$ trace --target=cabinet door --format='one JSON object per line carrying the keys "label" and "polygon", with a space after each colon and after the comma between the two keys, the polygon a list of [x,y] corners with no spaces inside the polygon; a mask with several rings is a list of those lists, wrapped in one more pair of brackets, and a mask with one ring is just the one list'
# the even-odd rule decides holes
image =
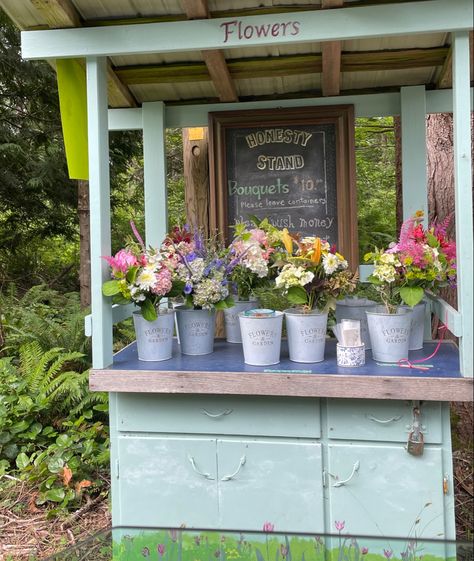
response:
{"label": "cabinet door", "polygon": [[184,524],[188,527],[216,527],[218,520],[217,512],[216,451],[216,439],[183,438],[129,437],[125,436],[118,439],[119,455],[120,460],[117,485],[120,504],[120,520],[115,524],[145,526],[180,526]]}
{"label": "cabinet door", "polygon": [[[444,516],[442,455],[441,450],[426,447],[422,456],[416,457],[409,455],[402,446],[338,445],[329,445],[329,475],[326,479],[329,490],[331,527],[327,531],[336,532],[335,521],[345,521],[345,533],[379,536],[386,535],[390,536],[430,538],[440,539],[444,537]],[[346,479],[350,480],[340,485]]]}
{"label": "cabinet door", "polygon": [[218,483],[220,527],[262,531],[264,522],[271,522],[277,531],[324,532],[322,477],[321,444],[309,441],[295,442],[251,440],[241,441],[217,440],[218,458]]}

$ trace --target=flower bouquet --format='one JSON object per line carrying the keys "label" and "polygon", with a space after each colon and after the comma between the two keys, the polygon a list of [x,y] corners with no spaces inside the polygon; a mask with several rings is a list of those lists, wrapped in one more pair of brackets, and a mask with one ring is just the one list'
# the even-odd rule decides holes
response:
{"label": "flower bouquet", "polygon": [[117,304],[123,304],[134,303],[140,308],[140,312],[134,312],[133,317],[136,335],[138,355],[139,359],[148,361],[167,360],[172,356],[172,342],[174,326],[174,311],[167,308],[159,309],[159,304],[164,297],[172,297],[181,293],[184,283],[175,277],[174,272],[176,264],[172,254],[164,250],[151,248],[147,249],[133,222],[131,224],[136,240],[129,243],[126,248],[122,249],[113,256],[104,258],[110,265],[112,279],[103,284],[102,291],[104,295],[112,297],[112,301]]}
{"label": "flower bouquet", "polygon": [[422,226],[423,214],[420,210],[402,224],[398,242],[390,245],[388,249],[376,249],[364,257],[365,261],[373,261],[374,269],[368,280],[376,288],[384,307],[383,312],[367,312],[368,324],[374,359],[384,362],[394,362],[407,357],[408,351],[423,348],[424,307],[423,298],[425,289],[436,293],[444,286],[454,285],[456,277],[456,251],[454,242],[448,240],[446,233],[449,222],[449,218],[440,224],[432,224],[426,229]]}
{"label": "flower bouquet", "polygon": [[347,261],[328,242],[316,237],[306,237],[300,240],[298,236],[293,236],[285,228],[280,236],[286,251],[278,256],[279,273],[275,280],[276,289],[282,290],[288,301],[295,307],[285,310],[286,325],[287,331],[290,359],[297,362],[321,362],[324,356],[328,310],[334,308],[337,299],[355,290],[358,276],[349,271]]}
{"label": "flower bouquet", "polygon": [[125,248],[120,250],[113,256],[104,258],[110,266],[112,279],[103,283],[102,291],[105,296],[111,296],[113,303],[122,304],[134,303],[140,308],[143,318],[148,321],[153,321],[157,318],[160,301],[165,297],[171,297],[179,295],[185,284],[174,276],[176,263],[170,252],[152,248],[146,248],[144,243],[134,224],[130,223],[137,241],[131,241]]}
{"label": "flower bouquet", "polygon": [[282,290],[291,304],[301,307],[302,311],[307,313],[315,309],[327,313],[329,309],[334,309],[336,300],[353,291],[356,287],[357,277],[348,268],[348,264],[344,257],[340,254],[326,241],[318,237],[306,237],[301,240],[284,229],[281,236],[287,254],[280,254],[277,263],[279,267],[279,273],[275,280],[276,287]]}
{"label": "flower bouquet", "polygon": [[228,277],[233,267],[224,259],[224,249],[213,239],[206,240],[199,231],[190,232],[188,227],[173,229],[164,242],[163,246],[170,254],[175,265],[174,276],[182,285],[182,294],[186,304],[176,307],[179,336],[182,354],[199,355],[208,354],[213,352],[215,328],[215,309],[224,309],[234,304],[229,292],[229,282]]}
{"label": "flower bouquet", "polygon": [[450,221],[449,217],[440,224],[434,223],[426,229],[422,226],[423,211],[419,211],[413,216],[406,220],[402,225],[398,242],[385,250],[379,249],[365,255],[364,260],[374,262],[374,270],[368,279],[375,287],[388,313],[395,313],[402,302],[412,308],[422,301],[425,289],[435,293],[445,286],[454,286],[456,278],[456,247],[454,242],[448,239],[446,231]]}

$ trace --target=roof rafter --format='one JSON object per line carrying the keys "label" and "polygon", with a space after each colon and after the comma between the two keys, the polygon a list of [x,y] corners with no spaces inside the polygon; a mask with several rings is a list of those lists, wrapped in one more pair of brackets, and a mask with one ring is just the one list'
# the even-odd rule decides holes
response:
{"label": "roof rafter", "polygon": [[[395,70],[436,66],[441,67],[449,50],[448,46],[423,49],[415,49],[348,52],[341,55],[341,72],[349,72]],[[231,76],[233,80],[269,77],[286,76],[318,73],[322,71],[322,54],[287,55],[276,57],[260,57],[228,60],[227,65]],[[140,65],[115,68],[116,73],[124,83],[130,85],[160,83],[197,82],[210,81],[209,70],[203,62],[151,65]]]}
{"label": "roof rafter", "polygon": [[[201,51],[203,58],[217,94],[221,102],[233,102],[238,101],[238,97],[235,86],[231,76],[222,50],[216,49]],[[185,12],[189,19],[205,19],[210,17],[207,0],[182,0]]]}
{"label": "roof rafter", "polygon": [[[341,84],[341,61],[342,41],[330,41],[322,43],[322,92],[323,96],[332,96],[339,95]],[[322,9],[339,8],[343,6],[343,0],[322,0]]]}
{"label": "roof rafter", "polygon": [[[70,0],[31,0],[32,4],[41,14],[50,28],[73,28],[82,27],[82,21],[80,15]],[[137,102],[127,87],[123,84],[115,73],[111,64],[108,61],[107,72],[108,93],[110,105],[114,107],[137,107]]]}

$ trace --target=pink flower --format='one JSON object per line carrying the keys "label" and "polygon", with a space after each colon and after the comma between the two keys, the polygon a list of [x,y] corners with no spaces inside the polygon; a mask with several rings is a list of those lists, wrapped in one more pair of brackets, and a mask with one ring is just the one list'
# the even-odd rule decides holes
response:
{"label": "pink flower", "polygon": [[164,296],[169,293],[172,287],[172,275],[170,271],[165,266],[161,270],[156,273],[155,277],[156,281],[152,288],[152,292],[158,296]]}
{"label": "pink flower", "polygon": [[160,544],[157,545],[157,550],[160,557],[162,557],[165,551],[165,545],[160,543]]}
{"label": "pink flower", "polygon": [[264,522],[263,527],[263,532],[273,532],[274,530],[274,524],[273,524],[269,522]]}
{"label": "pink flower", "polygon": [[256,242],[260,244],[265,246],[267,243],[267,238],[266,233],[262,230],[257,228],[255,229],[250,230],[251,239]]}
{"label": "pink flower", "polygon": [[361,550],[362,555],[366,555],[367,554],[369,550],[368,547],[362,547]]}
{"label": "pink flower", "polygon": [[116,275],[118,273],[126,273],[128,269],[139,264],[137,258],[129,251],[123,249],[118,251],[115,256],[111,257],[103,257],[108,263],[112,269],[113,275]]}
{"label": "pink flower", "polygon": [[345,525],[345,521],[335,521],[335,526],[336,530],[341,531],[344,529]]}
{"label": "pink flower", "polygon": [[390,559],[392,557],[393,553],[394,552],[390,549],[384,549],[383,552],[386,559]]}

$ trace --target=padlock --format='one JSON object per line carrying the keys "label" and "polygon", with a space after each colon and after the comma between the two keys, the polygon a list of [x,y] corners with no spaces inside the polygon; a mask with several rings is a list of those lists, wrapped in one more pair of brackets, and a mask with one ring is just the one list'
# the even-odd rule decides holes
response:
{"label": "padlock", "polygon": [[423,455],[424,447],[424,438],[422,433],[418,431],[417,435],[415,430],[409,433],[407,445],[407,452],[414,456],[419,456]]}

